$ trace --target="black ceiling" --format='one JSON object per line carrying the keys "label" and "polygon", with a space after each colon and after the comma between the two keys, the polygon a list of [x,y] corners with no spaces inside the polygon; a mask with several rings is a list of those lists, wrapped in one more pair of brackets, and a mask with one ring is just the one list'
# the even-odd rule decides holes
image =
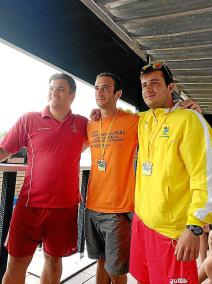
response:
{"label": "black ceiling", "polygon": [[8,0],[6,1],[0,1],[0,37],[9,42],[82,79],[87,82],[93,84],[98,73],[105,72],[112,72],[118,74],[121,78],[124,84],[124,88],[123,99],[134,105],[140,109],[144,109],[141,97],[141,91],[139,81],[139,71],[144,62],[128,47],[103,23],[89,10],[78,0],[38,0],[34,1],[24,0]]}

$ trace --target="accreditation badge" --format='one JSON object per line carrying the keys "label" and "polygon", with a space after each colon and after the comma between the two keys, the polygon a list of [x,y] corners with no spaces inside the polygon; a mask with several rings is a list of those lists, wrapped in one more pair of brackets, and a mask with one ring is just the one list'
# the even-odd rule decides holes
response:
{"label": "accreditation badge", "polygon": [[150,162],[145,161],[142,165],[142,174],[147,176],[151,176],[152,174],[152,172],[153,164]]}
{"label": "accreditation badge", "polygon": [[105,172],[106,170],[106,161],[104,160],[98,160],[98,171]]}

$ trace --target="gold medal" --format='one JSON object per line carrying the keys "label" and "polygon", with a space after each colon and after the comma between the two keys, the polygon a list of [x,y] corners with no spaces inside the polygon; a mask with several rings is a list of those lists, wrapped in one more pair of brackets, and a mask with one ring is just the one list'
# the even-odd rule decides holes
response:
{"label": "gold medal", "polygon": [[98,160],[98,171],[105,172],[106,170],[106,161],[102,160]]}

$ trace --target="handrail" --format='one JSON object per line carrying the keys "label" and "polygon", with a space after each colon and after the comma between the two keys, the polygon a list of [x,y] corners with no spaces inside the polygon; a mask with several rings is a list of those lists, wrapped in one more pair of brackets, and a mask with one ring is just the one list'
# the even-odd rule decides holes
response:
{"label": "handrail", "polygon": [[5,164],[0,163],[0,171],[3,171],[2,186],[1,196],[0,211],[0,283],[1,283],[7,264],[8,254],[6,249],[4,245],[7,235],[9,228],[11,218],[13,209],[13,204],[14,196],[16,181],[17,171],[23,170],[27,169],[25,165]]}
{"label": "handrail", "polygon": [[[1,199],[0,208],[0,284],[4,274],[6,270],[8,255],[7,251],[4,245],[7,235],[9,228],[11,218],[13,209],[13,204],[16,182],[17,172],[26,171],[27,165],[23,164],[14,164],[0,163],[0,172],[3,172],[2,185]],[[82,201],[79,210],[79,214],[81,220],[79,226],[79,239],[78,243],[79,247],[79,252],[83,253],[84,249],[84,218],[85,206]],[[81,193],[85,200],[86,192],[87,184],[89,173],[90,167],[89,165],[85,166],[80,165],[80,169],[83,174],[82,178],[83,182],[82,183]]]}
{"label": "handrail", "polygon": [[27,166],[28,165],[22,164],[14,164],[0,163],[0,171],[6,172],[10,172],[25,171]]}

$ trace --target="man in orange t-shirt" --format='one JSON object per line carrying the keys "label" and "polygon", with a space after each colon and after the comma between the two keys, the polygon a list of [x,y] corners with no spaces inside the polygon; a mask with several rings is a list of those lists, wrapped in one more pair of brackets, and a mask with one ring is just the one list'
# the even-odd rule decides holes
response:
{"label": "man in orange t-shirt", "polygon": [[87,126],[88,140],[91,150],[92,163],[88,189],[85,229],[87,248],[89,257],[98,260],[97,271],[97,283],[127,283],[127,278],[126,274],[128,271],[131,222],[128,213],[133,212],[134,206],[135,173],[134,169],[135,155],[137,145],[137,133],[138,115],[123,112],[118,110],[116,104],[122,93],[120,79],[113,74],[107,73],[102,73],[97,76],[95,84],[96,96],[96,101],[101,110],[101,119],[98,121],[90,121]]}

